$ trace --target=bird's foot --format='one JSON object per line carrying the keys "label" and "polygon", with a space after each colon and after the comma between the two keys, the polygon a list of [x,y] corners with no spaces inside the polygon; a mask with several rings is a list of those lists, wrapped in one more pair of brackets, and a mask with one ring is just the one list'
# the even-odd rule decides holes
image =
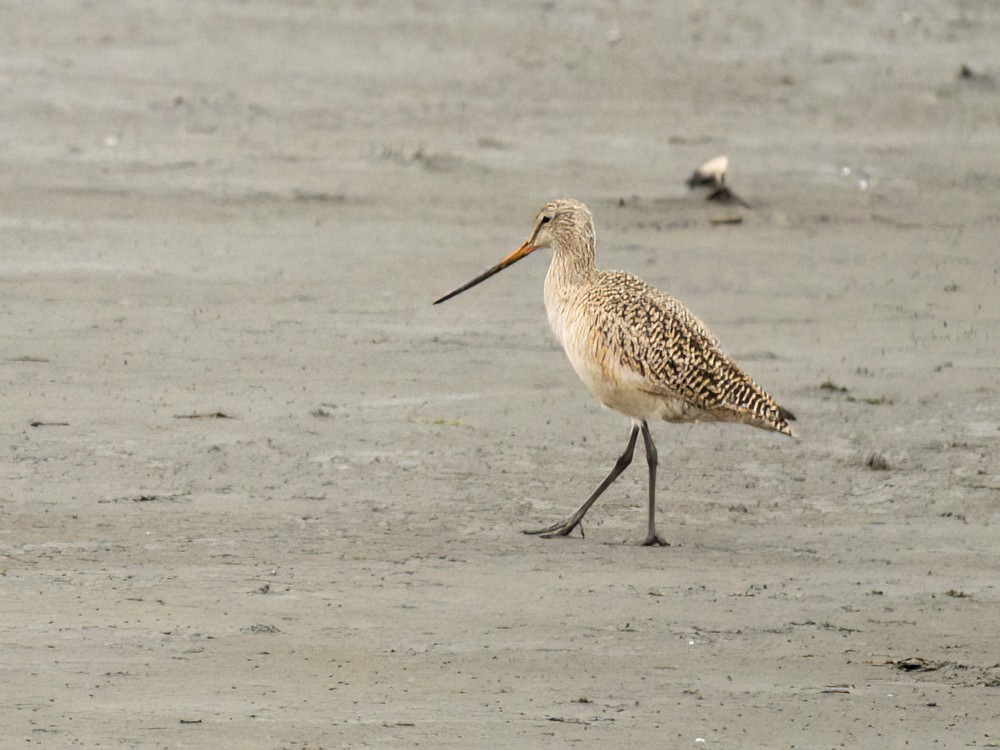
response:
{"label": "bird's foot", "polygon": [[570,521],[558,523],[541,529],[533,530],[523,530],[524,534],[541,536],[543,538],[553,538],[559,536],[569,536],[574,529],[579,526],[581,538],[585,537],[581,521],[574,521],[571,519]]}
{"label": "bird's foot", "polygon": [[647,536],[645,540],[642,542],[642,546],[671,546],[671,544],[654,532],[653,534]]}

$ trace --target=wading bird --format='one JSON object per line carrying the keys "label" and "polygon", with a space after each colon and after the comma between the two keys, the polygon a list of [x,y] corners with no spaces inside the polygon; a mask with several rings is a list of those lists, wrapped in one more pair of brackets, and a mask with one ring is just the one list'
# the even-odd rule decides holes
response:
{"label": "wading bird", "polygon": [[655,527],[655,491],[657,455],[647,421],[658,419],[673,422],[739,422],[791,436],[788,422],[795,419],[723,353],[715,336],[679,301],[655,289],[629,273],[596,269],[594,224],[590,210],[579,201],[564,199],[550,202],[538,213],[530,237],[497,265],[434,302],[439,304],[482,282],[540,248],[551,248],[554,254],[544,283],[544,299],[550,326],[580,378],[603,404],[633,420],[627,446],[605,479],[569,519],[528,533],[548,537],[569,535],[580,523],[593,504],[632,461],[635,445],[641,430],[648,464],[648,525],[644,545],[666,545]]}

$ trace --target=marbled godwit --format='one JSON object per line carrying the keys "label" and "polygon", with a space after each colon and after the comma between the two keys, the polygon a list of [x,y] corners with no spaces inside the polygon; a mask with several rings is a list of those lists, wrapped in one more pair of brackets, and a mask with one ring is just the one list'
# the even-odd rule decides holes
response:
{"label": "marbled godwit", "polygon": [[436,301],[436,305],[476,285],[538,249],[550,246],[554,255],[544,283],[544,299],[550,325],[580,378],[601,402],[633,420],[626,449],[602,483],[568,520],[526,533],[567,537],[580,523],[592,505],[631,462],[639,431],[643,436],[649,472],[648,501],[648,529],[643,545],[665,545],[655,528],[655,489],[657,457],[647,420],[660,419],[670,422],[739,422],[791,436],[788,421],[795,419],[722,352],[717,339],[681,302],[653,288],[635,276],[621,272],[597,270],[595,262],[595,233],[592,215],[584,203],[562,199],[547,204],[537,216],[531,236],[499,264]]}

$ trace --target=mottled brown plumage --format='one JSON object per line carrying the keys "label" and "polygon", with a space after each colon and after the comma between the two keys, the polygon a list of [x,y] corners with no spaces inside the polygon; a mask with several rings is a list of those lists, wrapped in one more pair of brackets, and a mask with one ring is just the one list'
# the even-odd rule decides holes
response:
{"label": "mottled brown plumage", "polygon": [[598,271],[592,280],[575,295],[576,305],[568,314],[576,325],[590,328],[597,335],[592,337],[590,355],[613,360],[604,371],[607,377],[622,377],[623,371],[637,378],[628,382],[641,392],[670,401],[670,407],[683,413],[678,419],[664,414],[626,414],[639,418],[661,418],[667,421],[737,421],[791,435],[786,412],[738,366],[723,353],[715,336],[678,300],[653,288],[637,277],[622,272]]}
{"label": "mottled brown plumage", "polygon": [[718,340],[681,302],[657,290],[631,274],[596,270],[595,233],[591,213],[583,203],[564,199],[548,203],[537,216],[531,237],[498,265],[437,301],[441,302],[481,282],[540,247],[551,247],[554,255],[545,281],[544,294],[549,323],[579,376],[601,403],[630,417],[634,422],[626,450],[606,479],[569,520],[531,533],[566,536],[577,526],[596,499],[630,463],[637,436],[642,431],[650,471],[648,532],[644,544],[664,544],[655,529],[655,490],[656,452],[646,422],[651,419],[679,422],[740,422],[791,436],[789,422],[795,416],[781,407],[721,350]]}

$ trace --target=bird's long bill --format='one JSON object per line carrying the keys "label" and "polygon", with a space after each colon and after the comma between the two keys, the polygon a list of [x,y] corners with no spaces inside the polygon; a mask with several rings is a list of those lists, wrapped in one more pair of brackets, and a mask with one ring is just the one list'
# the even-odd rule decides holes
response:
{"label": "bird's long bill", "polygon": [[434,304],[439,304],[477,285],[487,279],[503,270],[537,249],[537,246],[533,244],[531,240],[528,240],[496,265],[460,287],[434,301]]}

